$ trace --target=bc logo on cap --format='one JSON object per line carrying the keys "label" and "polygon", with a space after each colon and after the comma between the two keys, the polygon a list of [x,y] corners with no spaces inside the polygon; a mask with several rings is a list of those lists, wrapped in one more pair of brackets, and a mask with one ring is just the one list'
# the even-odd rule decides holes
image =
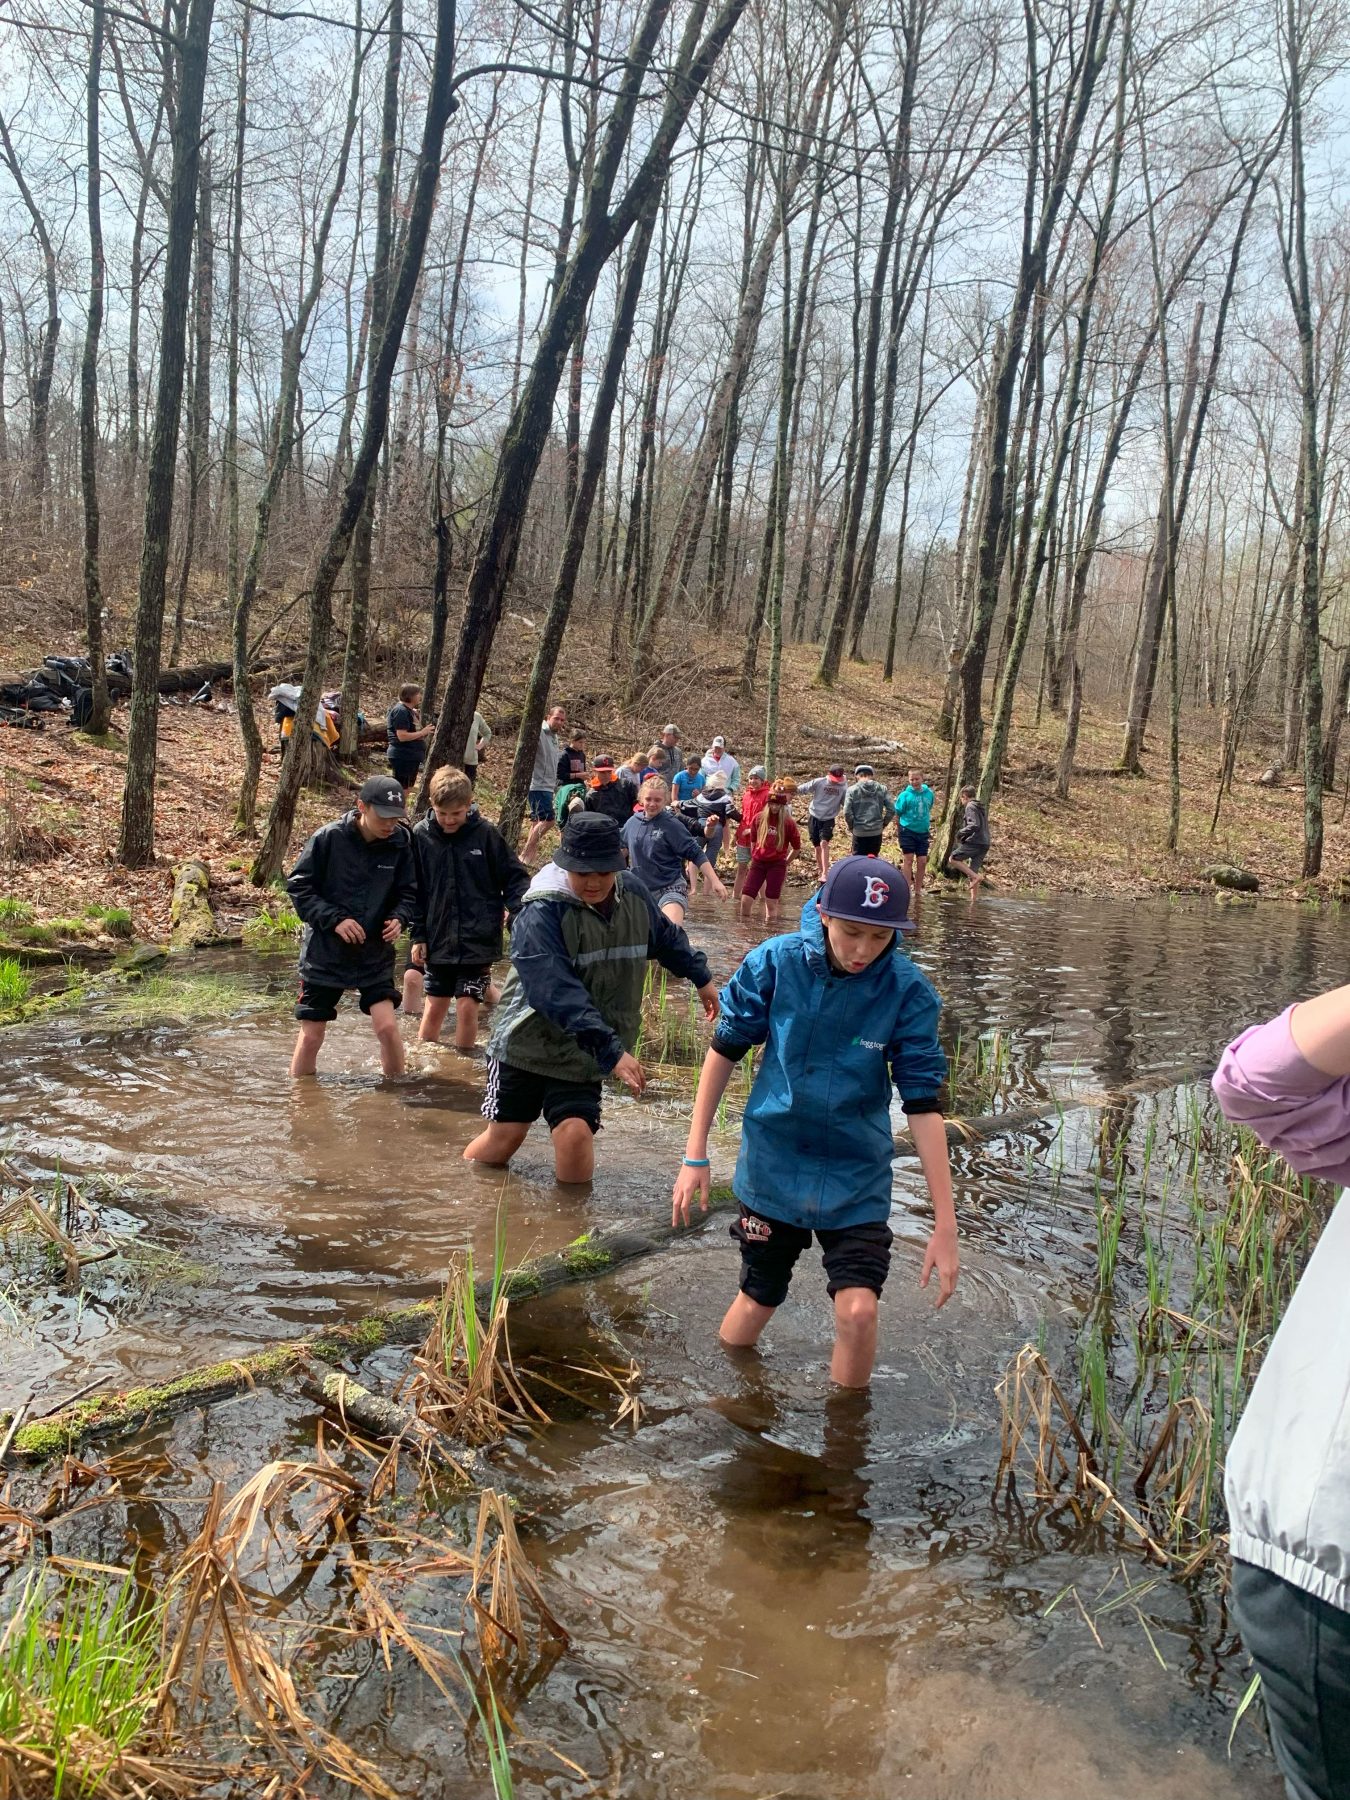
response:
{"label": "bc logo on cap", "polygon": [[880,908],[889,898],[890,890],[887,881],[877,876],[868,876],[865,881],[861,905],[868,908]]}

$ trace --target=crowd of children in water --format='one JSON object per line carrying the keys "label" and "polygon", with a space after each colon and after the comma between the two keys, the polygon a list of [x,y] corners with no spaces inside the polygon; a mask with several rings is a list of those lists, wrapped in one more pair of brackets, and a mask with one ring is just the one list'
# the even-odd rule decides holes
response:
{"label": "crowd of children in water", "polygon": [[[483,1008],[492,1006],[480,1131],[463,1153],[472,1162],[507,1165],[541,1116],[550,1132],[558,1181],[590,1181],[606,1079],[640,1097],[647,1077],[636,1053],[646,966],[654,961],[695,988],[711,1032],[670,1202],[675,1226],[710,1204],[709,1131],[737,1062],[757,1052],[733,1176],[740,1282],[719,1329],[724,1345],[753,1347],[785,1298],[799,1256],[817,1240],[835,1313],[830,1377],[844,1389],[868,1386],[877,1350],[878,1303],[892,1260],[892,1092],[898,1093],[934,1212],[920,1278],[943,1306],[957,1287],[960,1254],[941,1098],[946,1076],[935,989],[900,947],[926,873],[934,793],[916,769],[893,797],[866,763],[795,782],[740,764],[721,735],[700,755],[684,755],[672,724],[644,756],[587,758],[585,739],[556,707],[541,730],[529,794],[531,824],[523,861],[474,804],[474,778],[490,731],[477,714],[461,767],[440,767],[429,784],[429,811],[409,829],[405,800],[429,734],[410,686],[389,715],[390,773],[366,781],[351,812],[312,835],[288,879],[304,927],[292,1075],[310,1076],[343,992],[354,990],[373,1027],[386,1076],[405,1067],[397,1014],[404,992],[421,1000],[420,1038],[436,1042],[453,1003],[455,1047],[474,1051]],[[1265,1360],[1226,1464],[1235,1611],[1262,1682],[1276,1756],[1293,1800],[1350,1800],[1350,1311],[1344,1305],[1350,1222],[1343,1204],[1332,1217]],[[1350,987],[1295,1006],[1229,1045],[1213,1082],[1221,1104],[1306,1173],[1350,1180]],[[717,863],[728,842],[735,850],[734,895],[744,915],[761,896],[768,924],[776,924],[788,868],[803,846],[791,805],[803,797],[817,880],[793,929],[752,946],[721,989],[683,927],[692,882],[726,898]],[[946,864],[979,891],[990,828],[978,796],[963,788],[960,824]],[[560,833],[553,859],[532,873],[528,865],[552,830]],[[492,979],[508,927],[510,968],[499,993]],[[412,938],[402,992],[395,982],[397,943]],[[901,868],[879,854],[894,818]],[[831,859],[839,819],[850,833],[849,855]]]}
{"label": "crowd of children in water", "polygon": [[[708,1131],[734,1067],[754,1046],[760,1052],[743,1120],[736,1181],[742,1283],[721,1327],[725,1343],[752,1345],[784,1297],[795,1260],[817,1235],[837,1318],[832,1374],[844,1386],[866,1386],[875,1352],[877,1304],[890,1264],[891,1088],[899,1092],[936,1214],[921,1278],[944,1304],[958,1279],[957,1237],[940,1097],[947,1066],[937,1038],[938,995],[900,948],[914,890],[924,883],[934,793],[916,769],[894,799],[864,763],[849,782],[842,764],[801,783],[742,766],[719,734],[703,755],[682,755],[678,727],[669,724],[644,757],[588,759],[585,738],[556,706],[542,725],[529,793],[530,829],[521,858],[473,803],[477,765],[491,733],[477,716],[462,766],[441,766],[429,781],[427,814],[411,824],[406,806],[430,728],[420,723],[418,690],[407,686],[389,716],[389,773],[365,781],[353,810],[311,835],[287,880],[303,927],[292,1076],[311,1076],[343,993],[352,990],[371,1023],[385,1076],[401,1075],[406,1062],[397,1009],[420,1004],[419,1039],[437,1043],[453,1005],[455,1049],[474,1051],[484,1009],[491,1008],[481,1130],[463,1153],[472,1162],[505,1166],[541,1117],[550,1133],[557,1180],[582,1184],[592,1178],[606,1079],[641,1096],[647,1077],[636,1054],[646,967],[652,961],[695,987],[712,1033],[672,1202],[677,1222],[709,1199]],[[684,927],[692,883],[777,925],[788,868],[803,846],[792,804],[802,794],[817,880],[799,927],[753,947],[721,991]],[[953,858],[977,891],[989,834],[984,810],[970,792]],[[902,870],[878,855],[892,816],[899,833]],[[716,870],[725,845],[736,857],[731,896]],[[546,834],[560,834],[552,860],[530,873]],[[500,991],[492,978],[509,930],[509,969]],[[850,854],[831,858],[839,819],[851,835]],[[412,946],[401,984],[396,977],[397,945],[406,933]]]}

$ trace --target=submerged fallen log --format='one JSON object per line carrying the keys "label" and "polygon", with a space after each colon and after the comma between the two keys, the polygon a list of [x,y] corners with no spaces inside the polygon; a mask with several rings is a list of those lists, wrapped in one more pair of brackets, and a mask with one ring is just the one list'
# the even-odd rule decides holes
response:
{"label": "submerged fallen log", "polygon": [[[12,1438],[8,1459],[40,1464],[90,1442],[125,1437],[166,1421],[191,1408],[208,1406],[252,1388],[276,1386],[290,1379],[312,1379],[316,1362],[333,1368],[388,1344],[420,1344],[435,1321],[436,1302],[426,1301],[406,1307],[379,1311],[322,1333],[195,1369],[164,1383],[82,1399],[21,1425]],[[516,1306],[573,1284],[610,1273],[619,1266],[665,1249],[675,1240],[699,1230],[736,1204],[729,1188],[716,1187],[707,1215],[698,1215],[689,1227],[644,1225],[586,1234],[556,1253],[522,1264],[507,1275],[505,1291]],[[475,1294],[480,1315],[486,1317],[491,1304],[492,1279],[479,1280]],[[0,1418],[0,1432],[10,1422]]]}

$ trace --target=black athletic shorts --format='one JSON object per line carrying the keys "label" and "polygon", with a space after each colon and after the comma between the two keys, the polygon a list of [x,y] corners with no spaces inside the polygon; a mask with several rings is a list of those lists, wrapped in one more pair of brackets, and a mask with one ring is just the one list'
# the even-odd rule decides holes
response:
{"label": "black athletic shorts", "polygon": [[601,1083],[566,1081],[524,1070],[489,1056],[487,1060],[487,1085],[481,1109],[482,1116],[490,1122],[530,1125],[542,1115],[551,1132],[568,1119],[583,1118],[594,1134],[600,1130]]}
{"label": "black athletic shorts", "polygon": [[822,842],[831,840],[834,834],[836,821],[834,818],[826,819],[820,819],[812,815],[808,815],[808,831],[810,843],[814,846],[819,846]]}
{"label": "black athletic shorts", "polygon": [[976,847],[963,847],[959,845],[950,853],[949,863],[966,865],[973,873],[979,873],[988,854],[988,846]]}
{"label": "black athletic shorts", "polygon": [[[300,980],[294,1015],[300,1021],[330,1022],[336,1019],[338,1006],[342,996],[348,989],[342,986],[316,983],[302,976]],[[401,1001],[400,992],[391,979],[371,986],[357,989],[360,1010],[368,1015],[374,1005],[387,1000],[397,1008]]]}
{"label": "black athletic shorts", "polygon": [[[741,1246],[740,1289],[761,1306],[776,1307],[786,1299],[794,1267],[802,1252],[810,1247],[813,1234],[810,1230],[769,1218],[742,1206],[738,1220],[728,1230]],[[814,1233],[820,1245],[831,1299],[841,1289],[860,1286],[880,1295],[889,1271],[893,1233],[883,1220]]]}
{"label": "black athletic shorts", "polygon": [[914,831],[902,825],[899,829],[900,847],[902,854],[907,854],[927,856],[930,845],[930,833]]}
{"label": "black athletic shorts", "polygon": [[491,977],[491,966],[475,964],[428,964],[424,968],[425,993],[428,998],[469,998],[481,1003],[485,1000]]}
{"label": "black athletic shorts", "polygon": [[851,854],[862,856],[879,854],[881,849],[883,833],[874,834],[853,834]]}

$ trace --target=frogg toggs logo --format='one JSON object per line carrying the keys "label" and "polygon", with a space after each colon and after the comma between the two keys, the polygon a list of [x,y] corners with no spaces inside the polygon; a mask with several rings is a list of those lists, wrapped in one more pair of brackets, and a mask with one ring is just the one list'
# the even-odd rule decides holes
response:
{"label": "frogg toggs logo", "polygon": [[869,1040],[860,1036],[856,1036],[851,1042],[853,1046],[878,1051],[884,1051],[886,1047],[884,1043],[878,1040]]}

